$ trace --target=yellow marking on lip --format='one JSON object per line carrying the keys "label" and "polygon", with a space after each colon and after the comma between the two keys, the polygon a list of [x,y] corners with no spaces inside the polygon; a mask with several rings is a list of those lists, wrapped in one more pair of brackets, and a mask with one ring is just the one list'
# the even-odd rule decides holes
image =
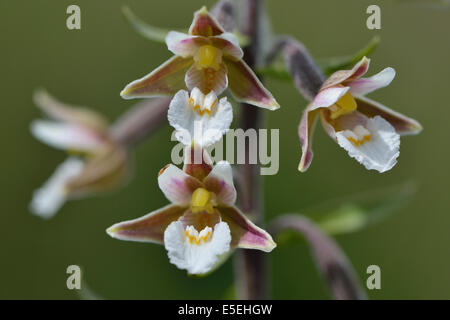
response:
{"label": "yellow marking on lip", "polygon": [[366,135],[361,139],[355,139],[352,137],[347,137],[347,141],[348,140],[353,143],[356,147],[359,147],[365,143],[370,141],[371,139],[371,135],[369,134],[370,135]]}
{"label": "yellow marking on lip", "polygon": [[188,240],[190,244],[200,245],[202,242],[205,243],[212,237],[212,235],[211,231],[208,231],[207,234],[199,237],[196,236],[191,234],[189,230],[185,230],[185,235]]}

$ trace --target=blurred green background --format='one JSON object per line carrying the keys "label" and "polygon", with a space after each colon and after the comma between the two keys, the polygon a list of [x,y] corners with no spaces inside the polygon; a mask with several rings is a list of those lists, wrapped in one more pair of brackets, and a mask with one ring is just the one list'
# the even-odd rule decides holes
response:
{"label": "blurred green background", "polygon": [[[136,102],[121,100],[119,93],[126,83],[148,73],[171,55],[164,45],[153,43],[136,34],[121,15],[120,8],[126,4],[140,17],[153,25],[181,29],[190,25],[193,12],[205,4],[210,8],[215,2],[170,0],[160,1],[106,0],[48,1],[0,0],[2,116],[1,134],[2,144],[1,214],[0,253],[0,298],[78,299],[78,294],[66,288],[66,267],[74,263],[83,267],[86,284],[101,297],[116,299],[214,299],[223,297],[233,284],[232,260],[207,278],[192,278],[169,263],[164,248],[156,245],[117,241],[108,237],[104,230],[115,222],[138,217],[167,203],[156,182],[156,174],[161,167],[170,161],[170,128],[166,126],[140,145],[135,152],[135,177],[125,188],[104,196],[69,202],[53,220],[45,221],[28,213],[28,206],[32,192],[46,180],[66,155],[35,140],[29,132],[29,122],[41,115],[30,99],[36,87],[44,87],[62,101],[93,107],[113,120]],[[280,172],[265,179],[265,203],[267,219],[286,212],[296,212],[329,199],[415,180],[420,189],[412,201],[389,220],[360,232],[336,237],[350,258],[361,280],[365,283],[367,265],[378,264],[382,271],[382,289],[367,292],[372,299],[450,299],[450,232],[448,151],[450,55],[450,10],[427,5],[433,1],[384,1],[348,0],[268,1],[267,6],[275,32],[294,35],[305,44],[317,59],[354,53],[364,46],[374,35],[381,35],[381,43],[373,56],[371,75],[387,66],[395,67],[398,75],[392,85],[370,96],[420,121],[425,128],[421,135],[402,139],[400,162],[386,174],[364,170],[318,128],[314,141],[315,158],[309,171],[301,175],[297,170],[300,152],[297,136],[297,125],[306,102],[292,85],[275,80],[266,82],[282,107],[279,111],[266,113],[267,128],[280,128]],[[298,241],[280,246],[268,256],[271,261],[273,298],[283,299],[329,298],[304,242]],[[366,28],[366,9],[369,4],[380,4],[382,12],[382,30],[371,31]],[[66,7],[75,3],[81,7],[82,30],[69,32],[66,27]]]}

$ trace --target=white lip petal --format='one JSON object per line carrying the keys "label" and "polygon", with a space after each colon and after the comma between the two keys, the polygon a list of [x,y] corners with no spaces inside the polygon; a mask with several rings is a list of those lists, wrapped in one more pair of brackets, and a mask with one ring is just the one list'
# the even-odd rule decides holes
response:
{"label": "white lip petal", "polygon": [[45,183],[42,187],[34,191],[32,200],[30,204],[30,209],[32,213],[46,219],[53,217],[64,203],[66,200],[65,185],[69,179],[81,173],[83,169],[84,165],[83,161],[77,158],[70,157],[57,167],[53,174]]}
{"label": "white lip petal", "polygon": [[66,123],[61,123],[42,120],[36,120],[31,123],[31,132],[37,139],[53,147],[60,149],[67,150],[90,151],[94,150],[104,143],[103,139],[97,135],[82,127]]}
{"label": "white lip petal", "polygon": [[364,126],[366,131],[370,132],[370,140],[365,142],[358,146],[349,140],[353,133],[349,130],[347,130],[336,132],[337,143],[348,152],[350,156],[362,164],[369,170],[376,170],[381,173],[389,170],[397,163],[397,159],[399,155],[400,140],[400,136],[390,124],[380,116],[376,116],[376,117],[368,119]]}
{"label": "white lip petal", "polygon": [[[207,235],[211,228],[206,228],[199,232],[191,227],[184,228],[183,224],[179,221],[175,221],[168,226],[164,234],[164,244],[167,251],[171,263],[175,265],[180,269],[186,270],[191,274],[204,274],[212,270],[216,264],[220,262],[221,256],[227,253],[230,249],[231,236],[229,227],[225,222],[221,222],[215,225],[214,229],[209,237]],[[201,240],[197,245],[195,240],[191,242],[187,236],[188,232],[197,238],[206,238],[206,241]]]}
{"label": "white lip petal", "polygon": [[[231,104],[224,98],[217,102],[217,97],[214,92],[210,92],[205,98],[198,89],[194,88],[191,94],[190,100],[187,91],[179,91],[174,97],[170,104],[168,114],[168,118],[170,125],[176,129],[176,138],[182,143],[189,146],[193,141],[197,144],[203,147],[209,146],[220,140],[229,128],[233,117]],[[198,104],[199,108],[193,109]]]}

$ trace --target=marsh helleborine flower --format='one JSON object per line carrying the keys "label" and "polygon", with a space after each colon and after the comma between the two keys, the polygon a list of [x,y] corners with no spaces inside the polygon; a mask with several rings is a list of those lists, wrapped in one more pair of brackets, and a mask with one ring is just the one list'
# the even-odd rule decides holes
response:
{"label": "marsh helleborine flower", "polygon": [[108,135],[108,124],[102,116],[90,110],[79,107],[71,107],[60,103],[44,91],[37,91],[34,97],[36,104],[50,117],[55,120],[36,120],[31,123],[31,132],[36,138],[53,147],[64,150],[77,155],[69,156],[63,163],[59,165],[49,180],[39,189],[34,192],[30,208],[31,212],[44,218],[50,218],[55,214],[68,198],[78,198],[94,192],[108,190],[123,182],[127,171],[127,153],[125,149],[115,143]]}
{"label": "marsh helleborine flower", "polygon": [[391,68],[386,68],[379,73],[369,78],[361,78],[368,70],[370,60],[365,57],[356,64],[352,70],[345,70],[337,71],[327,79],[314,99],[306,109],[302,117],[299,127],[299,136],[302,147],[302,156],[299,166],[299,171],[305,171],[309,166],[312,160],[311,139],[315,120],[319,115],[323,127],[331,138],[332,138],[354,158],[368,169],[372,169],[382,172],[388,171],[396,164],[399,153],[400,135],[417,134],[422,130],[418,122],[365,97],[365,95],[375,90],[389,85],[395,75],[395,70]]}
{"label": "marsh helleborine flower", "polygon": [[172,31],[166,36],[166,42],[169,50],[176,55],[146,76],[127,85],[121,93],[122,97],[127,99],[141,97],[148,97],[166,95],[172,96],[178,91],[186,88],[190,91],[196,87],[206,94],[212,91],[218,96],[228,87],[236,100],[272,110],[278,109],[279,105],[268,90],[261,83],[253,72],[243,60],[243,51],[239,46],[237,38],[231,33],[225,32],[215,18],[209,14],[205,7],[196,12],[188,34]]}
{"label": "marsh helleborine flower", "polygon": [[[187,148],[184,171],[173,165],[168,165],[161,170],[158,177],[158,185],[171,204],[137,219],[123,222],[114,225],[107,230],[108,234],[115,238],[124,240],[150,242],[164,244],[171,262],[181,269],[185,269],[191,274],[205,274],[215,267],[232,248],[258,249],[269,253],[276,245],[269,234],[255,225],[235,206],[236,196],[236,190],[233,183],[232,170],[228,162],[222,161],[213,166],[211,160],[205,150],[194,145]],[[194,155],[198,151],[201,155],[201,161],[197,164],[193,161]]]}

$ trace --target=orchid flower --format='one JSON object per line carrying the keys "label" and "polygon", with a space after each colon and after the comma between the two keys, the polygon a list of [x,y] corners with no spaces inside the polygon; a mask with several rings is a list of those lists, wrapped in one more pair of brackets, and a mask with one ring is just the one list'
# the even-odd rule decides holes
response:
{"label": "orchid flower", "polygon": [[[107,229],[107,233],[114,238],[132,241],[150,242],[164,244],[171,263],[191,274],[206,274],[224,260],[232,248],[239,248],[256,249],[268,252],[274,249],[276,245],[268,233],[255,225],[235,206],[236,198],[236,190],[233,183],[232,169],[228,162],[222,161],[213,166],[210,158],[205,150],[194,145],[186,149],[184,171],[173,165],[167,165],[159,172],[158,183],[160,188],[171,204],[137,219],[118,223]],[[196,164],[192,160],[196,152],[200,152],[202,160]]]}
{"label": "orchid flower", "polygon": [[233,118],[232,106],[227,100],[227,98],[223,98],[219,101],[214,91],[212,91],[205,96],[198,88],[194,88],[190,95],[184,90],[179,91],[174,97],[169,105],[168,118],[170,125],[176,129],[175,137],[182,143],[187,146],[194,143],[201,147],[206,147],[211,145],[220,140],[229,128]]}
{"label": "orchid flower", "polygon": [[418,134],[422,128],[418,122],[365,97],[365,95],[377,89],[388,86],[395,76],[395,70],[389,67],[369,78],[362,78],[369,68],[370,60],[365,57],[350,70],[340,70],[331,75],[324,83],[310,105],[306,109],[299,124],[299,136],[302,147],[302,155],[299,167],[299,171],[305,171],[309,166],[312,160],[311,139],[315,120],[319,115],[323,127],[328,134],[332,138],[354,158],[368,169],[383,172],[390,170],[396,163],[399,155],[400,135]]}
{"label": "orchid flower", "polygon": [[113,142],[108,135],[108,124],[102,116],[90,110],[84,108],[67,106],[59,102],[44,91],[38,91],[34,96],[36,104],[53,120],[34,120],[31,124],[31,132],[39,140],[55,148],[62,149],[80,156],[70,156],[61,164],[57,168],[54,173],[43,186],[34,192],[30,207],[31,212],[44,218],[52,218],[68,198],[77,198],[93,192],[107,190],[123,181],[126,172],[128,154],[124,149]]}
{"label": "orchid flower", "polygon": [[120,94],[125,99],[166,95],[172,96],[178,91],[186,88],[192,90],[197,86],[205,95],[212,91],[218,96],[228,87],[236,100],[271,110],[279,109],[279,105],[268,90],[264,87],[250,68],[243,60],[243,51],[239,46],[237,38],[231,33],[225,31],[213,16],[204,7],[194,14],[194,18],[188,34],[172,31],[166,36],[166,43],[169,50],[176,55],[149,74],[128,84]]}

